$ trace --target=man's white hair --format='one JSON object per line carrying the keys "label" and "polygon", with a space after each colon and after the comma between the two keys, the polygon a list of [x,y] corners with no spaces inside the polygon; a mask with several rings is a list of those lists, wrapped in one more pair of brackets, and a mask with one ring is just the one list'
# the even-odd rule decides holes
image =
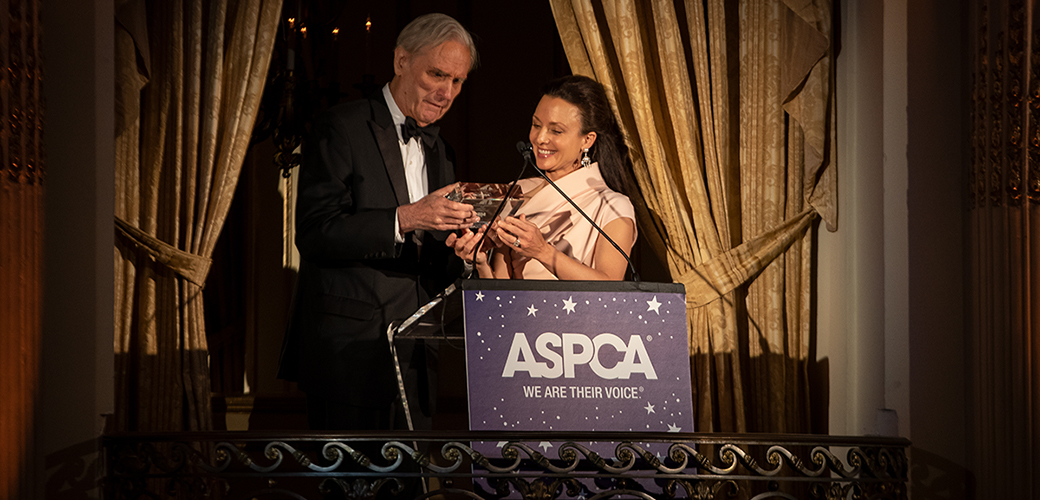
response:
{"label": "man's white hair", "polygon": [[395,46],[403,49],[412,54],[418,54],[427,49],[453,39],[464,45],[469,49],[471,57],[470,70],[476,68],[478,61],[478,54],[472,36],[460,23],[450,16],[439,13],[431,13],[419,17],[410,22],[400,33]]}

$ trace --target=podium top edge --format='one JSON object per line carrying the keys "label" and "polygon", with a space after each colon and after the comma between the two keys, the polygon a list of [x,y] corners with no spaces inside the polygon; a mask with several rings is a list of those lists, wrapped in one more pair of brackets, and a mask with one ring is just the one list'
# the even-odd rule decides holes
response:
{"label": "podium top edge", "polygon": [[579,281],[557,280],[522,280],[500,279],[464,279],[459,283],[458,287],[464,290],[506,290],[529,291],[585,291],[600,292],[604,291],[625,292],[644,292],[685,294],[685,286],[681,283],[643,282],[625,281]]}

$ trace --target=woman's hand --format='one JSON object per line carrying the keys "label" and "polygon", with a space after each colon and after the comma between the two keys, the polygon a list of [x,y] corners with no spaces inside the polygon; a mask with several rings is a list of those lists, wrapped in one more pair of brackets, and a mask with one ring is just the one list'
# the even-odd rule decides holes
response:
{"label": "woman's hand", "polygon": [[515,253],[521,256],[538,260],[554,250],[545,240],[538,227],[527,220],[524,213],[518,217],[507,217],[496,222],[494,229],[498,241],[506,246]]}
{"label": "woman's hand", "polygon": [[497,230],[502,219],[499,217],[489,225],[484,226],[487,230],[487,237],[488,245],[497,248],[501,248],[505,243],[499,239]]}
{"label": "woman's hand", "polygon": [[635,225],[633,220],[626,218],[619,218],[607,224],[603,229],[620,247],[624,253],[618,252],[602,234],[596,240],[591,267],[561,252],[546,242],[538,227],[527,221],[524,214],[518,218],[508,217],[500,221],[490,234],[494,234],[513,252],[504,252],[496,254],[496,259],[500,257],[508,261],[506,267],[512,269],[516,264],[524,259],[534,259],[541,263],[548,271],[561,280],[623,280],[627,269],[627,256],[633,246],[635,238]]}
{"label": "woman's hand", "polygon": [[479,266],[487,264],[487,248],[475,252],[476,246],[481,242],[481,237],[486,230],[487,225],[480,227],[475,233],[468,228],[462,229],[461,235],[454,233],[450,234],[445,242],[446,245],[453,248],[456,255],[461,258],[466,262],[470,262]]}

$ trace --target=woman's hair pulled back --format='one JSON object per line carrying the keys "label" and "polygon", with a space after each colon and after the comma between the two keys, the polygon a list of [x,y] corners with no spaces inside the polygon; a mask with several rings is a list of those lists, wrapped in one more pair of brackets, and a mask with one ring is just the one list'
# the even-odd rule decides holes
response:
{"label": "woman's hair pulled back", "polygon": [[635,194],[635,186],[632,177],[633,168],[628,148],[603,86],[591,78],[579,75],[573,75],[555,79],[547,83],[542,90],[542,95],[559,98],[579,108],[582,129],[581,133],[597,132],[597,139],[589,151],[591,160],[599,163],[600,170],[607,185],[613,190],[631,197]]}

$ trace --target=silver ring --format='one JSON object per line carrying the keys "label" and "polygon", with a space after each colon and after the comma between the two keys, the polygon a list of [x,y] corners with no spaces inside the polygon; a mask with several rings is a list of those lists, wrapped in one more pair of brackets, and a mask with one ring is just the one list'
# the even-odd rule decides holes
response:
{"label": "silver ring", "polygon": [[512,243],[514,247],[520,248],[520,240],[518,236],[517,239]]}

